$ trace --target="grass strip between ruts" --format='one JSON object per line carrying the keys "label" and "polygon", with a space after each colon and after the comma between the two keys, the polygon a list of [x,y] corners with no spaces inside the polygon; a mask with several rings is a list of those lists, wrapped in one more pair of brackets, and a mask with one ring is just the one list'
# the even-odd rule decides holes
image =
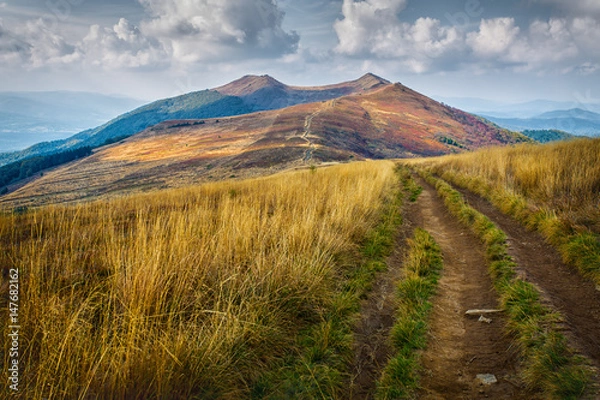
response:
{"label": "grass strip between ruts", "polygon": [[424,349],[427,343],[428,319],[432,306],[430,300],[436,291],[438,281],[443,265],[441,250],[430,234],[421,228],[417,228],[412,239],[408,239],[408,252],[404,264],[405,276],[403,280],[398,283],[397,294],[398,308],[396,314],[396,321],[391,333],[391,339],[397,354],[389,361],[378,383],[376,398],[381,399],[398,399],[413,398],[419,383],[420,363],[420,356],[418,350]]}

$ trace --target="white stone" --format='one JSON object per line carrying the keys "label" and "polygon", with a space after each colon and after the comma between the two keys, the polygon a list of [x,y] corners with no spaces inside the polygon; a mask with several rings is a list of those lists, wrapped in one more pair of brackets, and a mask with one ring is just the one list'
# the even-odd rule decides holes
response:
{"label": "white stone", "polygon": [[491,374],[478,374],[476,377],[482,384],[489,385],[493,384],[498,382],[498,381],[495,375]]}

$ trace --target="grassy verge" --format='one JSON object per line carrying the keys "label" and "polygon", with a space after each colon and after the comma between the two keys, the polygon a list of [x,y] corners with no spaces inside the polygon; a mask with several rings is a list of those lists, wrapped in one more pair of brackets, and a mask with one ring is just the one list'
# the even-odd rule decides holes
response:
{"label": "grassy verge", "polygon": [[399,283],[397,292],[398,308],[396,315],[396,322],[392,330],[391,339],[397,352],[387,365],[378,383],[376,398],[381,399],[398,399],[413,398],[418,385],[420,364],[418,350],[425,348],[428,325],[427,321],[432,307],[430,299],[435,293],[440,273],[443,266],[441,250],[429,233],[422,229],[416,229],[413,238],[408,241],[409,248],[405,263],[405,278]]}
{"label": "grassy verge", "polygon": [[521,352],[523,380],[533,389],[541,391],[549,399],[571,399],[580,398],[591,389],[592,370],[588,360],[574,354],[567,344],[567,340],[559,331],[558,323],[561,319],[560,315],[543,306],[540,301],[540,294],[534,286],[518,278],[515,273],[516,265],[507,252],[506,235],[491,222],[487,217],[468,206],[461,195],[443,180],[437,178],[420,169],[421,176],[434,186],[450,211],[477,234],[485,244],[490,273],[493,279],[495,287],[501,299],[501,304],[508,316],[508,332],[515,337]]}
{"label": "grassy verge", "polygon": [[469,190],[487,199],[502,212],[511,216],[530,229],[536,230],[544,236],[548,242],[559,250],[565,262],[577,268],[583,276],[594,281],[596,285],[600,285],[600,236],[581,227],[575,227],[567,221],[558,217],[556,213],[551,209],[532,206],[525,197],[504,188],[491,185],[480,179],[456,172],[435,170],[443,179]]}
{"label": "grassy verge", "polygon": [[[318,320],[298,336],[294,350],[279,369],[266,375],[253,389],[252,397],[258,399],[302,398],[306,399],[325,398],[343,398],[343,393],[348,389],[344,386],[348,380],[349,366],[353,356],[353,336],[352,331],[361,302],[371,288],[377,273],[385,271],[387,267],[385,261],[391,252],[397,230],[402,221],[400,210],[404,195],[399,188],[390,193],[388,197],[383,203],[378,224],[366,233],[363,243],[353,254],[342,255],[338,263],[345,266],[345,274],[340,276],[338,289],[332,296],[329,303],[322,308]],[[397,174],[401,177],[402,172],[398,169]]]}

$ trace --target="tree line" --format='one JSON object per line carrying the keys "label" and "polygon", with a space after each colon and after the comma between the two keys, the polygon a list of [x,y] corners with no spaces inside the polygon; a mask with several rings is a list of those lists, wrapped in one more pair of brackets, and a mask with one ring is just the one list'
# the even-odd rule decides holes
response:
{"label": "tree line", "polygon": [[30,177],[40,171],[60,165],[92,154],[92,147],[84,147],[48,155],[36,156],[8,164],[0,168],[0,194],[8,192],[6,186],[16,181]]}

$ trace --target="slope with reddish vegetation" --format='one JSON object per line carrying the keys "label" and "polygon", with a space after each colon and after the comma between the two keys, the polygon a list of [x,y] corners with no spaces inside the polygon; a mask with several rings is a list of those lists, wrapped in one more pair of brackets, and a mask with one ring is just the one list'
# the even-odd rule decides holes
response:
{"label": "slope with reddish vegetation", "polygon": [[[438,103],[400,84],[384,84],[380,88],[372,89],[379,77],[367,76],[351,84],[371,88],[366,91],[332,100],[317,102],[223,119],[170,121],[159,124],[118,144],[101,149],[89,158],[57,170],[5,197],[4,201],[14,206],[78,200],[116,192],[188,185],[204,180],[216,180],[233,177],[262,175],[293,167],[330,162],[342,162],[354,160],[396,158],[448,154],[494,145],[501,145],[528,141],[525,137],[502,129],[463,112]],[[246,80],[246,84],[276,88],[266,77]],[[256,88],[248,89],[240,82],[228,89],[242,95],[246,89],[256,95]]]}

